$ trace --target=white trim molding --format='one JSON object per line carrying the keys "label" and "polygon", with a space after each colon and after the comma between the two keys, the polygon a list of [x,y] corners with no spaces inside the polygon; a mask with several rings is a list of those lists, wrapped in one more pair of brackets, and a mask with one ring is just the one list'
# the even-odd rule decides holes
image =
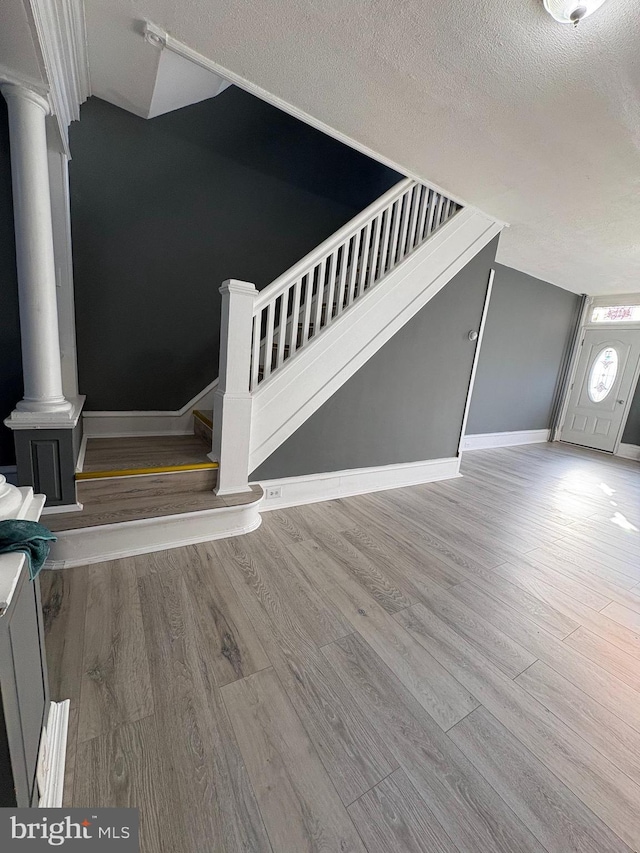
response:
{"label": "white trim molding", "polygon": [[42,52],[46,74],[50,84],[50,96],[52,112],[56,118],[65,152],[70,157],[68,146],[68,127],[72,120],[79,120],[79,107],[91,94],[84,9],[83,0],[29,0],[39,44]]}
{"label": "white trim molding", "polygon": [[4,421],[5,426],[13,430],[48,429],[71,429],[75,428],[81,415],[85,399],[85,395],[81,395],[68,401],[70,406],[68,413],[52,412],[34,412],[14,410]]}
{"label": "white trim molding", "polygon": [[259,482],[264,491],[261,512],[347,497],[459,477],[460,457],[451,457],[407,463],[403,463],[306,475]]}
{"label": "white trim molding", "polygon": [[[458,456],[462,450],[471,404],[476,375],[484,333],[487,318],[490,304],[495,274],[495,270],[493,267],[490,271],[481,317],[473,359],[469,383],[467,393],[458,448]],[[469,332],[470,340],[472,332]]]}
{"label": "white trim molding", "polygon": [[640,461],[640,445],[621,442],[615,454],[616,455],[623,458]]}
{"label": "white trim molding", "polygon": [[[583,345],[587,332],[598,330],[620,330],[636,332],[640,332],[640,323],[615,322],[605,323],[591,323],[590,319],[593,308],[599,306],[633,305],[640,304],[640,294],[616,295],[609,296],[589,297],[585,302],[580,320],[579,333],[576,337],[572,354],[569,378],[566,387],[557,429],[555,430],[551,440],[556,441],[562,440],[562,431],[564,427],[573,389],[575,384]],[[619,451],[634,396],[633,390],[624,402],[624,409],[613,450],[614,455],[624,456]],[[635,369],[630,389],[637,389],[640,378],[640,359]]]}
{"label": "white trim molding", "polygon": [[61,569],[102,562],[224,538],[242,535],[257,529],[261,522],[259,510],[261,497],[250,503],[237,506],[220,507],[213,509],[70,530],[57,533],[57,541],[52,544],[49,561],[45,564],[46,569]]}
{"label": "white trim molding", "polygon": [[[636,305],[640,304],[640,293],[636,292],[637,293],[618,294],[614,294],[592,297],[592,307],[627,305]],[[622,325],[618,322],[614,324],[619,327]],[[596,325],[600,326],[604,324],[599,323]],[[627,327],[625,325],[621,327]]]}
{"label": "white trim molding", "polygon": [[173,435],[185,435],[193,433],[193,408],[212,410],[215,391],[218,385],[217,377],[179,410],[171,411],[83,411],[84,435],[88,437],[127,437],[141,435],[150,436]]}
{"label": "white trim molding", "polygon": [[83,470],[87,446],[88,436],[83,432],[82,438],[76,461],[75,472],[78,473],[82,472]]}
{"label": "white trim molding", "polygon": [[366,291],[353,308],[345,311],[287,363],[286,369],[278,372],[254,392],[249,470],[253,471],[291,435],[401,328],[439,292],[501,229],[501,225],[479,213],[464,209],[454,216],[374,287]]}
{"label": "white trim molding", "polygon": [[40,797],[38,804],[39,808],[61,808],[63,803],[66,751],[70,705],[70,699],[59,702],[51,702],[46,725],[42,733],[40,752],[38,762],[38,786]]}
{"label": "white trim molding", "polygon": [[71,234],[70,192],[68,167],[69,158],[48,144],[49,185],[51,204],[58,316],[63,392],[68,400],[79,396],[77,368],[77,359],[73,265]]}
{"label": "white trim molding", "polygon": [[461,451],[493,448],[538,443],[543,443],[549,441],[549,429],[542,429],[540,430],[508,431],[504,432],[469,435],[464,436],[461,447]]}
{"label": "white trim molding", "polygon": [[[141,35],[151,44],[160,48],[165,48],[226,80],[286,113],[372,159],[387,166],[395,171],[421,183],[426,183],[433,189],[469,210],[478,210],[463,199],[429,180],[426,176],[407,170],[403,165],[377,152],[346,134],[339,131],[317,118],[257,85],[251,81],[215,62],[172,36],[161,27],[149,20],[141,20]],[[501,228],[508,225],[506,221],[495,220]]]}
{"label": "white trim molding", "polygon": [[42,516],[60,514],[71,512],[79,512],[83,510],[85,506],[81,503],[77,502],[76,503],[57,506],[45,506],[42,511]]}

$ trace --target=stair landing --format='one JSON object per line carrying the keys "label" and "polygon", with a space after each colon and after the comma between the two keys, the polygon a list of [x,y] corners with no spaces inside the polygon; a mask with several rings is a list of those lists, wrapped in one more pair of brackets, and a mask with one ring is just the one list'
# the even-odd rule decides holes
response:
{"label": "stair landing", "polygon": [[67,531],[140,520],[164,517],[231,507],[237,507],[251,504],[261,499],[263,493],[261,487],[253,486],[251,491],[222,497],[216,496],[212,491],[166,494],[155,496],[136,496],[124,497],[118,495],[108,499],[101,499],[91,502],[86,502],[82,511],[54,514],[46,516],[46,526],[54,532]]}
{"label": "stair landing", "polygon": [[217,468],[217,464],[210,461],[207,456],[210,447],[197,435],[176,436],[138,436],[126,438],[89,438],[87,442],[85,456],[81,471],[77,476],[77,480],[92,479],[99,473],[105,476],[115,476],[122,471],[126,476],[135,473],[157,473],[159,469],[172,470],[183,468]]}
{"label": "stair landing", "polygon": [[81,471],[76,474],[76,490],[80,511],[48,514],[46,524],[59,538],[52,544],[48,568],[62,568],[99,562],[247,533],[260,525],[259,507],[263,493],[258,485],[249,491],[222,497],[215,494],[218,464],[207,458],[212,444],[210,432],[199,432],[193,435],[179,436],[140,436],[128,438],[88,438]]}
{"label": "stair landing", "polygon": [[219,499],[214,493],[218,464],[209,460],[207,456],[210,445],[197,435],[178,436],[139,436],[123,438],[88,438],[81,471],[76,473],[78,502],[83,506],[83,510],[48,515],[48,525],[55,532],[213,509],[255,500],[253,492]]}

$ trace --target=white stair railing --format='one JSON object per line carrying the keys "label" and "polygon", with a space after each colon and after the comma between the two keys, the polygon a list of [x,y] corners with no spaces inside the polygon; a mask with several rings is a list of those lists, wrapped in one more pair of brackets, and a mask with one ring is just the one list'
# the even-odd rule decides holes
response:
{"label": "white stair railing", "polygon": [[250,392],[260,387],[290,359],[313,340],[426,240],[441,226],[461,209],[461,205],[432,189],[411,179],[404,179],[257,295],[254,304],[251,341]]}
{"label": "white stair railing", "polygon": [[282,367],[309,345],[313,344],[334,323],[461,209],[460,205],[433,189],[410,179],[404,179],[257,295],[252,283],[228,279],[221,288],[222,304],[220,339],[219,382],[214,396],[212,458],[220,463],[216,493],[223,496],[248,490],[248,483],[253,405],[257,394]]}

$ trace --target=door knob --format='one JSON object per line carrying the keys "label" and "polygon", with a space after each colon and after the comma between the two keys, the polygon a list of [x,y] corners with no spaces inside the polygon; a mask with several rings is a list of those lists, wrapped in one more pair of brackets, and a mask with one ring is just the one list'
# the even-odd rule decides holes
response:
{"label": "door knob", "polygon": [[618,399],[617,402],[619,404],[624,404],[625,402],[626,401],[622,399]]}

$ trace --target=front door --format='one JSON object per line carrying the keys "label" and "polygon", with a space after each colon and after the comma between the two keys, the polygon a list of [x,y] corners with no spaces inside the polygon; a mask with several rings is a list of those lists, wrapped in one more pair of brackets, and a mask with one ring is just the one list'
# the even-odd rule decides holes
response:
{"label": "front door", "polygon": [[605,451],[613,452],[627,408],[625,404],[633,392],[633,382],[640,355],[640,330],[621,330],[609,327],[589,330],[585,334],[577,371],[560,437],[563,441]]}

